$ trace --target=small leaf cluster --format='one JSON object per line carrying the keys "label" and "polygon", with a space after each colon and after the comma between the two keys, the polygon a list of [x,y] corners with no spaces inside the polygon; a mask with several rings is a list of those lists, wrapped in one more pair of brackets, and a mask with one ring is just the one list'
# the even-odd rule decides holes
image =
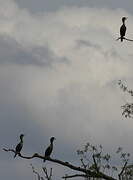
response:
{"label": "small leaf cluster", "polygon": [[[122,115],[126,118],[133,118],[133,103],[127,102],[127,103],[122,106],[121,105],[122,111]],[[118,84],[123,91],[124,92],[128,92],[126,93],[130,94],[131,97],[133,97],[133,90],[129,90],[127,86],[123,84],[121,80],[120,81],[119,79]]]}

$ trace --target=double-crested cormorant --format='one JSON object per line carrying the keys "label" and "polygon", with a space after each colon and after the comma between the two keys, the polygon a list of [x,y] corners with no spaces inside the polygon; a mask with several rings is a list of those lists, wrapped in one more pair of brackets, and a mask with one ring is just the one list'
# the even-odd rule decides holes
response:
{"label": "double-crested cormorant", "polygon": [[121,27],[120,28],[120,36],[121,42],[122,42],[126,32],[125,19],[126,21],[127,17],[122,17],[122,23],[123,23]]}
{"label": "double-crested cormorant", "polygon": [[23,145],[23,140],[24,134],[21,134],[20,137],[20,142],[16,147],[15,152],[16,150],[14,157],[15,158],[17,154],[19,154],[22,149]]}
{"label": "double-crested cormorant", "polygon": [[[55,137],[51,137],[50,140],[50,144],[45,151],[45,157],[50,157],[51,154],[53,150],[53,142],[55,139]],[[45,158],[44,161],[45,163]]]}

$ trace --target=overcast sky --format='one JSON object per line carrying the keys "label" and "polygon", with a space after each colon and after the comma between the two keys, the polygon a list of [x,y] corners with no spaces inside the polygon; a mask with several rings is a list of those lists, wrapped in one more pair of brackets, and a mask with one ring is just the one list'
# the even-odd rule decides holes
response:
{"label": "overcast sky", "polygon": [[[117,0],[53,0],[0,0],[0,99],[0,137],[1,147],[5,147],[14,148],[19,141],[20,132],[26,134],[24,141],[23,153],[29,155],[35,152],[43,153],[48,145],[50,136],[55,136],[56,140],[52,157],[57,158],[77,164],[77,159],[76,150],[87,142],[98,144],[103,144],[104,147],[111,152],[115,151],[118,146],[123,146],[126,151],[133,153],[133,146],[132,142],[133,136],[133,121],[130,119],[124,119],[121,115],[121,107],[129,98],[120,90],[117,83],[120,78],[133,89],[133,67],[133,46],[132,42],[120,42],[115,40],[119,35],[119,28],[121,24],[121,16],[127,16],[127,37],[133,39],[133,1],[129,0],[125,1]],[[7,153],[1,151],[0,156],[0,169],[1,179],[8,180],[22,180],[26,179],[30,180],[34,179],[30,165],[31,161],[38,169],[44,164],[39,160],[26,161],[19,158],[13,159],[13,154]],[[63,169],[50,163],[46,162],[46,167],[54,167],[54,176],[59,178],[65,173]]]}

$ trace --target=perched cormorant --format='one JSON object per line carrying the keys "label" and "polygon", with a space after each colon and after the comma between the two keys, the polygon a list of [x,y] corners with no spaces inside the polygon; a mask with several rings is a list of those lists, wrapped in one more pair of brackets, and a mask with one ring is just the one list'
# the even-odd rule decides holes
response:
{"label": "perched cormorant", "polygon": [[15,158],[17,154],[19,154],[22,149],[23,145],[23,140],[24,134],[21,134],[20,137],[20,143],[16,146],[15,151],[16,151],[14,157]]}
{"label": "perched cormorant", "polygon": [[[55,137],[51,137],[50,140],[50,144],[45,151],[45,157],[50,157],[51,154],[53,150],[53,142],[55,139]],[[44,161],[45,163],[45,158]]]}
{"label": "perched cormorant", "polygon": [[122,19],[122,23],[123,23],[121,27],[120,28],[120,36],[121,42],[122,42],[126,32],[125,19],[126,21],[127,17],[123,17]]}

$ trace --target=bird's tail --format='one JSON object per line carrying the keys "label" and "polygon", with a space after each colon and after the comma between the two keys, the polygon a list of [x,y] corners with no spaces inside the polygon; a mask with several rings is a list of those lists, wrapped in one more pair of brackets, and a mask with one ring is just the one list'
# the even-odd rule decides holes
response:
{"label": "bird's tail", "polygon": [[14,156],[14,159],[17,155],[17,151]]}
{"label": "bird's tail", "polygon": [[123,37],[121,35],[121,42],[123,42]]}
{"label": "bird's tail", "polygon": [[46,160],[44,156],[43,162],[45,163]]}

